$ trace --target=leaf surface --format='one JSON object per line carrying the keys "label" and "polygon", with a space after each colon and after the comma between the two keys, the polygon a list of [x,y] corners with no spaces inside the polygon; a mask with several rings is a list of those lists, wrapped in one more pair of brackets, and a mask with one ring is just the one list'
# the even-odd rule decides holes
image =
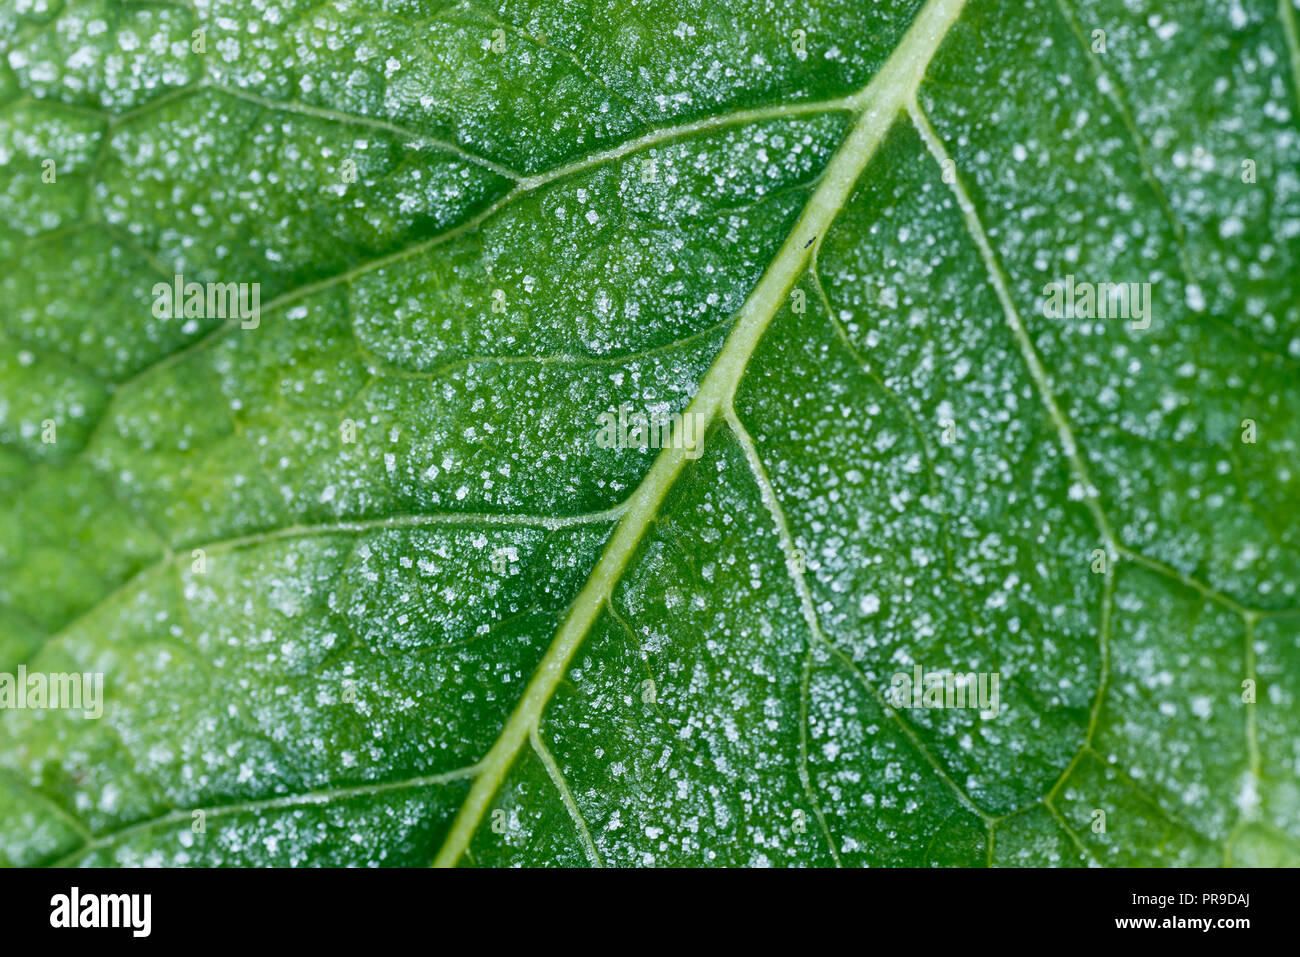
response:
{"label": "leaf surface", "polygon": [[[0,672],[103,673],[104,714],[14,707],[0,713],[0,863],[15,865],[1175,865],[1300,863],[1300,387],[1300,126],[1300,44],[1291,0],[975,0],[600,4],[197,0],[193,5],[0,1],[0,370]],[[998,676],[996,709],[890,707],[891,683],[914,670]],[[258,283],[260,316],[158,315],[155,286],[180,274],[194,283]],[[1147,317],[1050,314],[1050,283],[1150,283]],[[700,443],[607,448],[601,415],[622,409],[700,423]]]}

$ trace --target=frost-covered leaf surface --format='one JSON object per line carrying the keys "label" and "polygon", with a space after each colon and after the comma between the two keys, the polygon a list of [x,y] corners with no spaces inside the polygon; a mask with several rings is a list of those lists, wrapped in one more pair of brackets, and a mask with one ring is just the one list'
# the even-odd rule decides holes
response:
{"label": "frost-covered leaf surface", "polygon": [[[590,2],[0,0],[0,672],[103,673],[104,714],[13,707],[0,713],[0,863],[12,865],[1175,865],[1300,863],[1300,75],[1292,0],[791,0]],[[892,679],[917,667],[1000,676],[998,713],[889,706]],[[177,274],[192,282],[259,283],[260,319],[156,314],[153,287]],[[1149,322],[1048,314],[1047,285],[1150,282]],[[707,426],[696,448],[606,448],[600,415],[623,407],[657,416],[685,410]]]}

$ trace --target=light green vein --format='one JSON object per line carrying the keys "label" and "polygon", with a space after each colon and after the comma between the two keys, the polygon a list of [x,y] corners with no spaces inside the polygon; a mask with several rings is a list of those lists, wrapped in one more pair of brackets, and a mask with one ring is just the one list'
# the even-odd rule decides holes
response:
{"label": "light green vein", "polygon": [[551,753],[541,738],[538,730],[535,725],[530,732],[530,740],[535,753],[543,765],[556,788],[578,831],[586,853],[591,864],[596,867],[605,867],[592,838],[586,821],[572,794],[565,777]]}
{"label": "light green vein", "polygon": [[764,503],[774,524],[785,555],[787,569],[799,599],[801,610],[809,629],[816,641],[839,659],[857,678],[859,682],[885,714],[898,726],[913,748],[932,768],[961,804],[989,825],[994,817],[978,806],[953,779],[910,725],[885,700],[880,690],[872,685],[854,661],[834,642],[827,637],[822,628],[805,575],[800,571],[795,559],[796,548],[782,507],[752,438],[731,406],[725,410],[726,419],[744,452]]}
{"label": "light green vein", "polygon": [[248,812],[261,812],[308,806],[326,806],[336,801],[358,796],[380,794],[393,791],[440,785],[467,778],[476,771],[477,766],[472,765],[456,770],[397,781],[357,785],[313,791],[300,794],[197,808],[183,808],[102,834],[49,865],[53,867],[68,867],[78,859],[96,850],[115,845],[136,834],[157,828],[190,823],[196,811],[201,811],[206,817],[213,818]]}
{"label": "light green vein", "polygon": [[[891,57],[868,86],[846,101],[856,114],[854,125],[830,163],[786,241],[740,310],[735,325],[688,410],[710,425],[730,400],[761,337],[808,260],[813,242],[825,232],[848,198],[861,173],[918,86],[933,55],[964,6],[964,0],[929,0]],[[626,567],[669,490],[687,461],[687,449],[664,448],[633,496],[606,549],[546,653],[527,689],[482,763],[482,769],[433,863],[453,867],[467,848],[494,795],[567,670],[570,661]]]}
{"label": "light green vein", "polygon": [[1300,29],[1297,25],[1297,17],[1291,0],[1278,0],[1278,16],[1282,25],[1289,54],[1290,68],[1293,89],[1296,99],[1297,108],[1300,109]]}

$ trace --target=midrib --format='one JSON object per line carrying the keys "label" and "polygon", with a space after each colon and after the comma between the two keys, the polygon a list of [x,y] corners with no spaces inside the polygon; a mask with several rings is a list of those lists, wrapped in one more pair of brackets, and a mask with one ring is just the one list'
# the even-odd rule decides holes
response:
{"label": "midrib", "polygon": [[[709,426],[731,400],[757,344],[807,262],[815,240],[826,232],[898,115],[914,95],[932,57],[964,6],[966,0],[928,0],[897,48],[872,81],[845,102],[855,115],[854,125],[827,166],[793,230],[739,312],[735,325],[688,409]],[[454,866],[468,846],[488,806],[531,732],[538,726],[545,707],[668,492],[687,461],[685,448],[664,448],[628,502],[628,506],[600,560],[577,598],[515,709],[483,761],[468,794],[433,865]]]}

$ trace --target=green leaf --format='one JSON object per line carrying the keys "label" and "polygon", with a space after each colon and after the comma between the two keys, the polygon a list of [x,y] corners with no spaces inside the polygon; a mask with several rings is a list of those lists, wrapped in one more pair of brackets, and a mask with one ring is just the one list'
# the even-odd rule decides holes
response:
{"label": "green leaf", "polygon": [[[0,862],[11,865],[1171,865],[1300,864],[1300,175],[1300,44],[1292,0],[853,0],[699,3],[197,0],[192,4],[0,0]],[[73,707],[18,707],[18,669],[29,675],[103,675],[102,717]],[[169,309],[173,278],[258,287],[258,310]],[[984,676],[980,703],[894,695],[914,672]],[[1091,316],[1074,297],[1100,283],[1124,284],[1126,313]],[[618,436],[618,415],[680,421],[668,437]]]}

